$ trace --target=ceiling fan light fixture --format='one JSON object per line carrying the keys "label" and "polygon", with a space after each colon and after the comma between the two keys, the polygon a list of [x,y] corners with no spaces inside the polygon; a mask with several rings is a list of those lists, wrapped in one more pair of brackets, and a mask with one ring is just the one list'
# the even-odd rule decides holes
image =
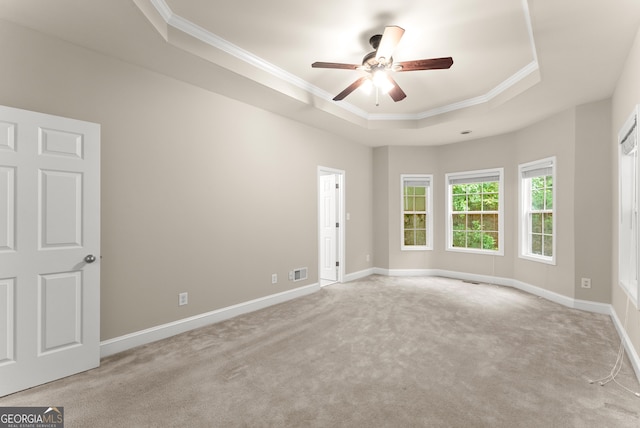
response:
{"label": "ceiling fan light fixture", "polygon": [[369,95],[371,94],[374,87],[374,84],[372,80],[370,79],[368,79],[363,82],[363,83],[360,87],[360,88],[365,94]]}
{"label": "ceiling fan light fixture", "polygon": [[373,71],[371,80],[375,86],[384,93],[388,93],[394,86],[390,80],[385,69],[384,68],[380,68]]}

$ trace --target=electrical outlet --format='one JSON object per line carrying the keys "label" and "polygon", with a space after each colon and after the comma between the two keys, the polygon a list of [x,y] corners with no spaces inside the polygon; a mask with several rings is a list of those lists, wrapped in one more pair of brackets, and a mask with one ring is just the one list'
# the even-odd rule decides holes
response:
{"label": "electrical outlet", "polygon": [[188,293],[186,292],[182,292],[184,293],[179,293],[179,306],[186,305],[188,302]]}
{"label": "electrical outlet", "polygon": [[272,284],[276,284],[278,282],[278,278],[276,273],[272,274],[271,280]]}
{"label": "electrical outlet", "polygon": [[591,279],[589,278],[582,278],[581,281],[581,287],[584,288],[591,288]]}

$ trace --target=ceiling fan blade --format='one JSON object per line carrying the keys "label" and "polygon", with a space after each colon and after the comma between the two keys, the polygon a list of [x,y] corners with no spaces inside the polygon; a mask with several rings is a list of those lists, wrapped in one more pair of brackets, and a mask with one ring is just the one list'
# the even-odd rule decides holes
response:
{"label": "ceiling fan blade", "polygon": [[334,97],[333,100],[335,101],[339,101],[343,99],[355,90],[365,82],[368,78],[367,76],[363,76],[354,82],[345,89],[339,94]]}
{"label": "ceiling fan blade", "polygon": [[314,68],[321,68],[340,69],[344,69],[355,70],[361,67],[360,65],[354,64],[333,63],[331,62],[314,62],[311,66]]}
{"label": "ceiling fan blade", "polygon": [[405,31],[403,28],[396,26],[387,26],[383,34],[376,52],[376,59],[379,63],[382,57],[387,62],[392,58],[393,53]]}
{"label": "ceiling fan blade", "polygon": [[400,101],[406,98],[406,94],[404,92],[399,86],[395,80],[390,76],[388,76],[389,81],[393,84],[393,87],[388,93],[392,99],[396,102]]}
{"label": "ceiling fan blade", "polygon": [[450,57],[442,57],[444,58],[439,58],[416,60],[412,61],[398,62],[393,64],[393,69],[398,72],[411,71],[425,70],[438,69],[447,69],[451,67],[453,63],[453,59]]}

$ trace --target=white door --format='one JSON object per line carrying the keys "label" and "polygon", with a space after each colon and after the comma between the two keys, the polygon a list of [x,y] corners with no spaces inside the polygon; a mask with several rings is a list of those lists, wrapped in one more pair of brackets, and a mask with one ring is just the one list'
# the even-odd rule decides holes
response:
{"label": "white door", "polygon": [[321,269],[320,276],[321,282],[337,282],[338,265],[337,237],[338,233],[336,201],[337,197],[337,186],[336,174],[320,175],[320,204],[319,211],[320,233],[320,263]]}
{"label": "white door", "polygon": [[0,396],[1,396],[99,366],[99,327],[100,171],[100,127],[96,124],[0,106]]}

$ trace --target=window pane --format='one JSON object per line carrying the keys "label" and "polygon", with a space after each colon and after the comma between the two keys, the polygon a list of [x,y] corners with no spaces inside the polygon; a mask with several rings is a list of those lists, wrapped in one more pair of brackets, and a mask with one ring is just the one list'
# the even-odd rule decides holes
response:
{"label": "window pane", "polygon": [[409,187],[404,187],[405,191],[405,195],[414,195],[415,189],[414,187],[411,187],[407,186]]}
{"label": "window pane", "polygon": [[414,200],[413,196],[406,196],[405,199],[405,205],[404,210],[407,211],[414,211]]}
{"label": "window pane", "polygon": [[482,233],[480,232],[469,232],[467,236],[468,244],[468,248],[476,248],[481,249],[482,247]]}
{"label": "window pane", "polygon": [[544,255],[549,257],[553,256],[553,237],[551,236],[545,235],[544,238]]}
{"label": "window pane", "polygon": [[426,227],[426,215],[424,214],[416,214],[414,218],[414,227],[417,229],[425,229]]}
{"label": "window pane", "polygon": [[404,235],[404,244],[407,245],[415,245],[414,237],[414,233],[413,230],[405,230]]}
{"label": "window pane", "polygon": [[553,214],[551,213],[547,213],[545,214],[544,215],[544,233],[550,235],[554,234],[553,233]]}
{"label": "window pane", "polygon": [[496,232],[492,232],[488,233],[484,233],[483,236],[483,249],[492,250],[498,250],[498,233]]}
{"label": "window pane", "polygon": [[426,188],[421,186],[420,187],[416,187],[414,193],[416,195],[422,195],[422,196],[426,195]]}
{"label": "window pane", "polygon": [[531,231],[534,233],[542,233],[542,219],[543,215],[539,213],[533,213],[535,214],[531,214]]}
{"label": "window pane", "polygon": [[465,230],[466,228],[466,215],[464,214],[455,214],[452,219],[453,221],[453,229],[456,230]]}
{"label": "window pane", "polygon": [[426,200],[425,196],[416,196],[415,198],[415,202],[414,207],[415,205],[415,211],[425,211],[426,209]]}
{"label": "window pane", "polygon": [[452,194],[457,195],[463,194],[462,195],[466,194],[466,185],[452,185]]}
{"label": "window pane", "polygon": [[532,190],[531,195],[531,209],[536,210],[542,210],[544,209],[545,197],[545,190],[541,190],[537,189],[539,190]]}
{"label": "window pane", "polygon": [[413,218],[413,214],[405,214],[404,217],[404,228],[407,229],[411,229],[414,227]]}
{"label": "window pane", "polygon": [[483,214],[482,218],[483,222],[483,230],[488,231],[498,231],[498,215],[496,214]]}
{"label": "window pane", "polygon": [[470,230],[482,230],[482,215],[480,214],[469,214],[467,217],[468,220],[467,227]]}
{"label": "window pane", "polygon": [[539,190],[544,188],[545,186],[545,177],[533,177],[531,180],[531,185],[533,190]]}
{"label": "window pane", "polygon": [[471,194],[468,196],[469,204],[469,211],[481,211],[482,209],[482,195],[478,193],[473,193],[475,194]]}
{"label": "window pane", "polygon": [[453,207],[452,208],[453,211],[467,211],[467,200],[466,195],[454,195],[452,199],[453,203]]}
{"label": "window pane", "polygon": [[549,210],[553,209],[553,194],[552,189],[548,188],[545,193],[545,198],[546,206],[545,208]]}
{"label": "window pane", "polygon": [[422,245],[422,246],[426,245],[426,230],[417,230],[415,236],[415,245]]}
{"label": "window pane", "polygon": [[453,247],[466,247],[466,233],[462,231],[454,231],[453,234]]}
{"label": "window pane", "polygon": [[498,193],[499,191],[499,182],[485,182],[482,187],[482,191],[485,193]]}
{"label": "window pane", "polygon": [[531,250],[532,254],[540,255],[544,254],[542,252],[542,236],[538,234],[535,234],[531,236],[531,243],[532,247]]}
{"label": "window pane", "polygon": [[499,201],[498,194],[492,193],[488,193],[490,194],[485,194],[484,193],[482,202],[483,204],[483,210],[486,211],[497,211],[499,207]]}

